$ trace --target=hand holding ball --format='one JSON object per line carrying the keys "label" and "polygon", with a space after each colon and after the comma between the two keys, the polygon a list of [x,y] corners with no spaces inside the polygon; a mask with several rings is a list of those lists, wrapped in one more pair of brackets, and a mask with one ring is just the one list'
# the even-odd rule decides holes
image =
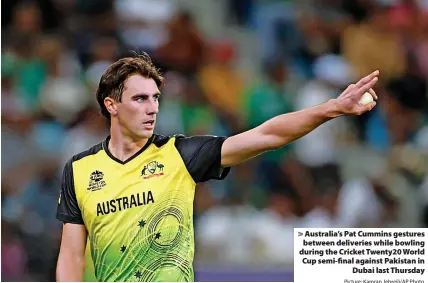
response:
{"label": "hand holding ball", "polygon": [[361,115],[367,112],[372,110],[376,104],[375,100],[379,99],[378,98],[373,88],[378,80],[379,71],[376,71],[363,78],[354,84],[350,84],[340,95],[335,101],[336,105],[335,107],[340,115]]}
{"label": "hand holding ball", "polygon": [[365,92],[361,98],[360,97],[359,104],[363,106],[364,105],[366,105],[374,101],[374,100],[371,94],[367,92],[366,93]]}

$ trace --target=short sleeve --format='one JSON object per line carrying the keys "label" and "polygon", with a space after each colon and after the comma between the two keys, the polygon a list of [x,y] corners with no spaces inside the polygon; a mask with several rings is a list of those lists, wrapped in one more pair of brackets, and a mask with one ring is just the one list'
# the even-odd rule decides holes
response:
{"label": "short sleeve", "polygon": [[77,200],[75,192],[74,183],[73,171],[72,164],[72,158],[66,164],[64,168],[61,184],[61,192],[59,198],[57,212],[57,219],[65,223],[84,224],[80,209]]}
{"label": "short sleeve", "polygon": [[181,135],[176,136],[175,145],[181,156],[190,174],[196,183],[203,182],[214,179],[217,180],[222,180],[227,176],[230,171],[230,167],[223,168],[221,165],[221,150],[223,143],[226,139],[225,137],[209,136],[199,136],[185,137]]}

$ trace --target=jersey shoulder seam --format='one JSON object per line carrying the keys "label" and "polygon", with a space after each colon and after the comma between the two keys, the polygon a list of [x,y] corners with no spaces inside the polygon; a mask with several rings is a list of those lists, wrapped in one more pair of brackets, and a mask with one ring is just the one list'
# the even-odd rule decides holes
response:
{"label": "jersey shoulder seam", "polygon": [[170,141],[172,137],[171,136],[167,136],[155,134],[154,135],[152,142],[155,146],[159,148],[165,145]]}
{"label": "jersey shoulder seam", "polygon": [[85,158],[89,156],[97,154],[99,151],[103,150],[103,142],[101,142],[97,144],[86,150],[74,155],[71,159],[72,162],[75,162]]}

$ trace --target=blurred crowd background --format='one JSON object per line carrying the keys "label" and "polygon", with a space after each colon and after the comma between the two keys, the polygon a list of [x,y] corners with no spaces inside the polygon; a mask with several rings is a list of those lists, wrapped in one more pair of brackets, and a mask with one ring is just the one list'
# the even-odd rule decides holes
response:
{"label": "blurred crowd background", "polygon": [[1,107],[2,176],[1,183],[1,264],[3,281],[53,281],[62,225],[55,219],[62,167],[71,156],[103,140],[109,130],[96,105],[95,92],[101,75],[112,62],[135,51],[149,53],[166,78],[156,130],[160,134],[200,134],[231,135],[251,128],[276,115],[307,108],[337,97],[346,86],[376,69],[380,70],[380,81],[376,88],[380,101],[374,111],[358,117],[345,117],[329,122],[298,141],[280,150],[270,152],[234,168],[225,182],[214,181],[199,185],[195,197],[196,279],[221,279],[222,271],[239,280],[262,272],[261,280],[273,281],[274,275],[286,281],[293,267],[293,227],[428,227],[428,0],[99,0],[52,0],[24,1],[6,0],[2,2]]}

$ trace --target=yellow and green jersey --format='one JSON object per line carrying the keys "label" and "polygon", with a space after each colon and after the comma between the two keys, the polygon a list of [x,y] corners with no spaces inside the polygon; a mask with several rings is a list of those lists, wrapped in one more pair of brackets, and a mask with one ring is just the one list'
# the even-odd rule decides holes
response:
{"label": "yellow and green jersey", "polygon": [[109,137],[103,142],[71,158],[65,165],[57,214],[57,218],[63,222],[85,225],[87,232],[96,279],[100,281],[194,281],[193,263],[194,253],[193,205],[196,183],[214,179],[225,179],[230,168],[221,168],[221,148],[225,138],[212,136],[200,136],[190,137],[178,136],[168,137],[154,134],[140,151],[124,162],[117,159],[108,150]]}

